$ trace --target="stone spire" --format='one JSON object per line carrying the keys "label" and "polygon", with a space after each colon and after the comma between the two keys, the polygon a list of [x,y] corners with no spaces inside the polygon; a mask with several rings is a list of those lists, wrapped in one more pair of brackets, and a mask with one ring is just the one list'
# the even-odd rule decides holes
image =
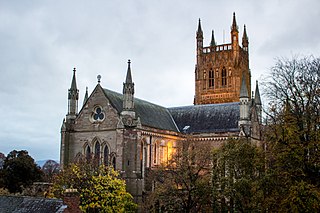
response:
{"label": "stone spire", "polygon": [[242,82],[240,92],[240,115],[239,126],[241,125],[248,124],[249,120],[249,97],[246,83],[246,79],[244,74],[243,72],[242,78]]}
{"label": "stone spire", "polygon": [[249,98],[248,91],[246,83],[246,79],[244,73],[243,73],[242,77],[242,81],[240,91],[240,98]]}
{"label": "stone spire", "polygon": [[255,97],[255,104],[257,105],[261,105],[262,104],[260,96],[260,94],[258,86],[258,81],[256,81]]}
{"label": "stone spire", "polygon": [[238,25],[237,27],[235,12],[233,14],[233,21],[231,29],[231,31],[235,31],[238,32]]}
{"label": "stone spire", "polygon": [[244,28],[242,40],[242,45],[245,50],[247,50],[248,46],[249,43],[247,34],[246,29],[246,25],[244,25]]}
{"label": "stone spire", "polygon": [[83,106],[85,104],[88,98],[88,87],[86,87],[86,90],[83,102]]}
{"label": "stone spire", "polygon": [[262,105],[259,89],[258,85],[258,81],[256,81],[255,97],[254,102],[257,110],[257,114],[260,125],[262,122]]}
{"label": "stone spire", "polygon": [[73,76],[70,89],[69,88],[68,95],[68,111],[67,118],[75,118],[78,110],[78,103],[79,95],[79,91],[77,88],[76,81],[76,77],[75,72],[76,74],[76,68],[74,68],[73,71]]}
{"label": "stone spire", "polygon": [[76,74],[76,68],[74,68],[73,71],[73,76],[71,84],[71,86],[70,90],[76,91],[77,89],[76,81],[76,77],[75,72]]}
{"label": "stone spire", "polygon": [[203,32],[201,26],[201,21],[199,17],[198,27],[197,34],[197,39],[203,39]]}
{"label": "stone spire", "polygon": [[216,44],[214,36],[214,30],[212,30],[211,42],[210,45],[211,47],[216,46]]}
{"label": "stone spire", "polygon": [[128,66],[127,70],[126,79],[124,83],[123,84],[123,98],[124,96],[123,103],[123,109],[124,111],[127,110],[131,111],[134,110],[134,84],[132,80],[131,69],[131,62],[132,61],[128,60]]}

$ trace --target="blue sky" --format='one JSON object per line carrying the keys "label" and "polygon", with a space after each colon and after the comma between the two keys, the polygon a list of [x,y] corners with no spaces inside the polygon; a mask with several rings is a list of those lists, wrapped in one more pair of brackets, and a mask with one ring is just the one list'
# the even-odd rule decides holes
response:
{"label": "blue sky", "polygon": [[320,9],[320,0],[272,0],[268,1],[246,0],[229,0],[171,1],[167,0],[133,1],[126,0],[118,1],[87,1],[83,0],[55,1],[10,1],[0,0],[0,64],[1,68],[0,87],[1,109],[0,120],[0,152],[7,154],[14,149],[26,149],[36,160],[49,159],[59,160],[60,140],[60,127],[67,110],[67,92],[70,87],[73,67],[77,67],[77,82],[80,92],[79,104],[81,107],[86,85],[92,91],[97,82],[96,77],[99,73],[102,77],[101,82],[103,87],[121,92],[127,66],[127,60],[132,59],[132,73],[137,97],[165,106],[192,105],[194,93],[195,34],[199,17],[201,19],[205,38],[204,43],[208,45],[210,41],[211,30],[215,30],[215,37],[218,44],[230,42],[230,28],[232,20],[232,13],[236,12],[241,37],[245,23],[249,39],[250,63],[252,81],[261,80],[268,75],[269,70],[277,57],[290,57],[294,55],[320,55]]}

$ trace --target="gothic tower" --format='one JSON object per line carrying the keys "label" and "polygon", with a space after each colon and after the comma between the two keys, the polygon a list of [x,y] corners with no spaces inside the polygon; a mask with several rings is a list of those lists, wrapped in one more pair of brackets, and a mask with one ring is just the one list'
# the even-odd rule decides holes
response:
{"label": "gothic tower", "polygon": [[235,13],[233,13],[233,20],[231,28],[231,43],[217,45],[214,36],[214,31],[212,31],[212,38],[209,46],[205,47],[203,45],[203,34],[200,19],[199,20],[197,34],[196,32],[197,47],[196,54],[197,52],[195,74],[195,94],[194,103],[195,105],[233,102],[239,102],[240,92],[241,88],[242,76],[246,79],[247,91],[251,91],[251,76],[249,68],[249,58],[248,47],[249,43],[245,25],[244,28],[242,42],[242,48],[239,43],[239,33],[236,21]]}

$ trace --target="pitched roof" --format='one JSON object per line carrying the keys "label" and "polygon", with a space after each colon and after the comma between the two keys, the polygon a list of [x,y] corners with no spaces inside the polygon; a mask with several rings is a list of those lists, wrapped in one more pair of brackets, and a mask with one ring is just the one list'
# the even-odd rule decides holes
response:
{"label": "pitched roof", "polygon": [[186,126],[190,126],[187,132],[190,133],[207,133],[230,132],[234,132],[239,131],[238,123],[240,116],[239,102],[234,103],[214,104],[189,106],[169,108],[169,110],[177,125],[180,131],[183,132],[183,128]]}
{"label": "pitched roof", "polygon": [[[137,115],[140,119],[142,125],[156,128],[165,130],[169,130],[178,132],[179,131],[168,109],[164,107],[136,98],[134,98],[134,105],[135,111]],[[103,89],[106,96],[109,100],[113,106],[118,112],[119,113],[122,111],[123,105],[122,106],[123,100],[123,95],[119,93],[107,89]]]}
{"label": "pitched roof", "polygon": [[57,199],[40,198],[34,197],[11,196],[10,196],[0,196],[0,212],[3,213],[28,213],[49,212],[56,212],[54,213],[63,212],[64,207],[63,202],[64,201]]}

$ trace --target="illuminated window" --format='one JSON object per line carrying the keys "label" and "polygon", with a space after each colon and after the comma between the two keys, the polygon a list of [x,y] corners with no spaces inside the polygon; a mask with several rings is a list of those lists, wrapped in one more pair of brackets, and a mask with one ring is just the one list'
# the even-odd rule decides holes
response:
{"label": "illuminated window", "polygon": [[153,155],[154,163],[155,165],[157,162],[157,148],[155,143],[154,145],[154,151]]}
{"label": "illuminated window", "polygon": [[211,70],[209,72],[209,88],[214,88],[214,72],[215,71]]}
{"label": "illuminated window", "polygon": [[222,87],[225,87],[227,84],[227,74],[226,69],[224,66],[221,73],[221,81],[222,79],[221,83]]}

